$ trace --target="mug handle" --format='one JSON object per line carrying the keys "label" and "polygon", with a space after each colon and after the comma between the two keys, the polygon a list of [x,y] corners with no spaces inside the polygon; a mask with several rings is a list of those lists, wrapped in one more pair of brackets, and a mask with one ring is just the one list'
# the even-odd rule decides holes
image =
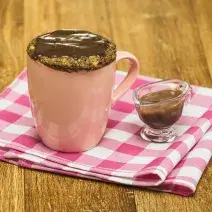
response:
{"label": "mug handle", "polygon": [[120,84],[114,91],[112,97],[112,104],[124,95],[127,90],[129,89],[136,79],[139,73],[139,63],[137,58],[132,54],[126,51],[117,51],[116,64],[121,60],[126,59],[130,61],[130,67],[127,75],[123,81]]}

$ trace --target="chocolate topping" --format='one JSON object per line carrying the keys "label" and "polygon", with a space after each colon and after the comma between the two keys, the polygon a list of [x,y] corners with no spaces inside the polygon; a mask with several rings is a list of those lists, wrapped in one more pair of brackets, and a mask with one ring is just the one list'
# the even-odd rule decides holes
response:
{"label": "chocolate topping", "polygon": [[49,67],[59,70],[68,72],[84,70],[94,70],[105,66],[109,64],[115,60],[116,56],[116,48],[115,44],[111,41],[104,37],[87,31],[81,30],[58,30],[53,32],[44,34],[32,40],[29,44],[27,48],[28,55],[33,59],[38,61]]}

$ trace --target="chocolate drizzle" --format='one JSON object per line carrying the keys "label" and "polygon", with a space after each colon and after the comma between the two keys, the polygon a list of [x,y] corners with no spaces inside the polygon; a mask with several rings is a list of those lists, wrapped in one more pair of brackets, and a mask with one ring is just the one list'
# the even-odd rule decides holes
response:
{"label": "chocolate drizzle", "polygon": [[32,40],[29,44],[27,50],[28,54],[32,59],[37,60],[47,66],[58,70],[70,72],[74,71],[87,70],[94,70],[100,68],[109,64],[115,60],[116,54],[116,48],[115,44],[111,41],[104,37],[87,31],[81,30],[58,30],[53,32],[44,34]]}

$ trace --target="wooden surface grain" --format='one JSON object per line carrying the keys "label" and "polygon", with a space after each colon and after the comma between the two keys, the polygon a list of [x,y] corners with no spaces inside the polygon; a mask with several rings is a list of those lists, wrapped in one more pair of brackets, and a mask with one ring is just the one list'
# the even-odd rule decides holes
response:
{"label": "wooden surface grain", "polygon": [[[78,28],[90,30],[104,35],[112,39],[117,43],[118,49],[130,51],[138,57],[141,64],[141,74],[161,78],[178,78],[186,80],[192,84],[212,87],[212,15],[211,11],[212,1],[208,0],[141,0],[46,0],[0,0],[0,90],[2,90],[13,80],[26,64],[26,46],[30,39],[39,34],[59,28]],[[38,171],[24,169],[13,165],[0,162],[0,211],[36,211],[107,212],[116,212],[180,211],[205,212],[212,211],[210,203],[212,199],[211,189],[212,179],[212,164],[210,163],[200,182],[196,193],[193,197],[185,198],[175,195],[107,183],[85,180]],[[125,62],[117,66],[122,69],[127,69],[127,63]]]}

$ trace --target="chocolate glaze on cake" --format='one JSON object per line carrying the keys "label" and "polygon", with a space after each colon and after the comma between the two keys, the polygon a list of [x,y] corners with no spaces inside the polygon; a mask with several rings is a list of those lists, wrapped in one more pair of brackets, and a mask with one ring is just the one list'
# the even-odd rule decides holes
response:
{"label": "chocolate glaze on cake", "polygon": [[27,48],[28,55],[34,60],[38,61],[51,68],[62,71],[71,72],[76,71],[85,70],[89,71],[101,68],[113,62],[116,58],[116,47],[114,43],[106,38],[102,36],[92,33],[88,31],[80,30],[58,30],[53,32],[44,34],[37,37],[30,42]]}

